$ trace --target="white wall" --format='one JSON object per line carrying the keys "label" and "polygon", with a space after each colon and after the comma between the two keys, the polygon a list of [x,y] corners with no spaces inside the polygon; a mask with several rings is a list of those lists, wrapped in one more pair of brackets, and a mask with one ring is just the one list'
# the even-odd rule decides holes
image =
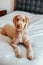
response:
{"label": "white wall", "polygon": [[14,0],[0,0],[0,9],[6,9],[8,13],[12,12],[14,9]]}

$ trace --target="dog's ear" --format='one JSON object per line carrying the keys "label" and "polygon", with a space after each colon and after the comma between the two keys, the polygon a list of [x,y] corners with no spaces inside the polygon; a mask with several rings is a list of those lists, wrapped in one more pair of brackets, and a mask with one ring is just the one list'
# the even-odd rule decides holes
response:
{"label": "dog's ear", "polygon": [[16,15],[13,19],[13,23],[15,24],[16,24],[15,21],[16,23],[16,19],[17,17]]}
{"label": "dog's ear", "polygon": [[26,24],[25,23],[25,28],[27,28],[30,24],[30,19],[29,18],[25,16]]}
{"label": "dog's ear", "polygon": [[16,24],[17,18],[17,17],[21,15],[16,15],[13,19],[13,23]]}

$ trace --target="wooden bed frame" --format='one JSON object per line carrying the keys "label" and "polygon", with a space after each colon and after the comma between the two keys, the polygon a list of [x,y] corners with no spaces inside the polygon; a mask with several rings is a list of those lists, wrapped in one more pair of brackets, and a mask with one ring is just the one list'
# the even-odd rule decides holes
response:
{"label": "wooden bed frame", "polygon": [[16,9],[16,0],[14,0],[14,12]]}

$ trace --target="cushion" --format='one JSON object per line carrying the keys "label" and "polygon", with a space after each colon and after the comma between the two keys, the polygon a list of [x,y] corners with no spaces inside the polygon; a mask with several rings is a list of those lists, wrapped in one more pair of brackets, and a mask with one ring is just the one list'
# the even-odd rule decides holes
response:
{"label": "cushion", "polygon": [[20,10],[29,12],[33,13],[37,14],[35,13],[39,14],[43,14],[43,0],[16,0],[16,10]]}

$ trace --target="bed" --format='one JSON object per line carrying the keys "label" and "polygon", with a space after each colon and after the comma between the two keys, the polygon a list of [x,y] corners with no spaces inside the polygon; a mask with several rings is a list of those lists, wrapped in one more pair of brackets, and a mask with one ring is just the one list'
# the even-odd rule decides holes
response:
{"label": "bed", "polygon": [[43,65],[43,15],[35,14],[22,11],[15,11],[11,13],[4,16],[0,17],[0,28],[2,28],[5,24],[9,24],[13,25],[13,17],[18,14],[23,15],[23,14],[29,17],[30,19],[30,25],[28,29],[29,29],[29,34],[30,40],[34,53],[34,59],[32,60],[28,60],[26,57],[25,48],[21,45],[19,45],[20,48],[23,55],[23,57],[21,58],[16,58],[15,55],[13,48],[7,44],[9,43],[11,39],[7,37],[0,34],[0,65]]}

